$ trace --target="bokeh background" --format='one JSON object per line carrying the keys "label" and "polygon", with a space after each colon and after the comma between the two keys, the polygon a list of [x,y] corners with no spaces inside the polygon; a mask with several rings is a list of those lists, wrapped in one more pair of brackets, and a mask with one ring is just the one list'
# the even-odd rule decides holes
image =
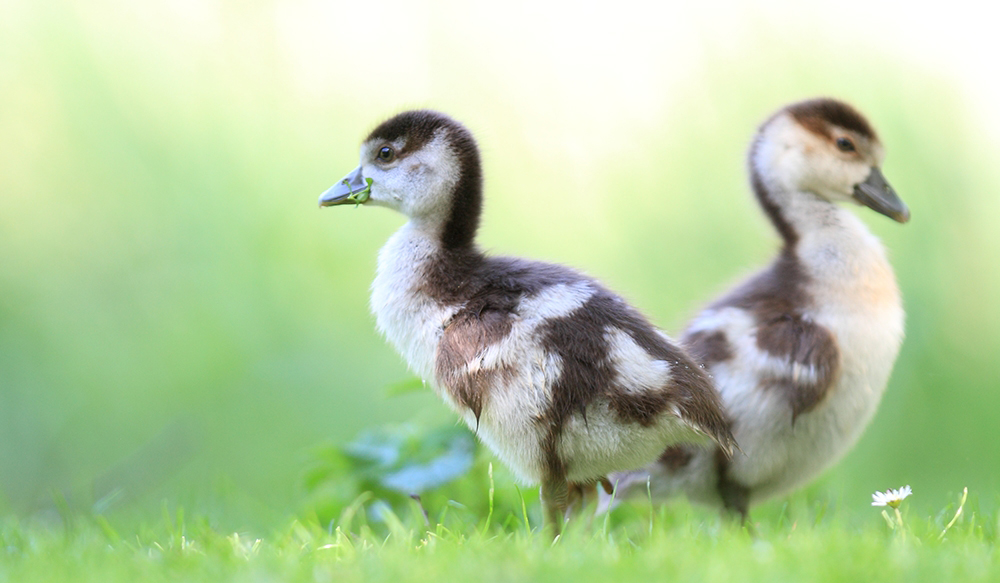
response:
{"label": "bokeh background", "polygon": [[484,152],[488,196],[480,243],[493,251],[567,263],[598,276],[673,333],[710,297],[770,258],[778,243],[746,188],[743,155],[757,124],[785,102],[823,94],[847,99],[871,117],[888,150],[884,172],[911,208],[914,220],[902,226],[864,209],[857,211],[887,245],[907,304],[907,337],[881,409],[855,451],[811,488],[862,511],[872,490],[911,484],[917,507],[938,508],[965,485],[984,503],[995,504],[1000,483],[1000,195],[1000,50],[994,9],[962,0],[944,5],[842,1],[834,8],[789,0],[702,3],[701,7],[655,2],[578,3],[387,0],[379,2],[175,0],[3,0],[0,4],[0,512],[35,515],[64,504],[105,513],[145,512],[165,500],[211,513],[230,527],[267,526],[301,507],[303,472],[316,446],[346,442],[364,428],[410,420],[432,428],[455,420],[429,390],[389,396],[411,377],[397,356],[377,335],[366,303],[378,248],[403,219],[383,209],[316,209],[317,195],[357,164],[357,144],[378,121],[407,107],[434,107],[461,119],[477,134]]}

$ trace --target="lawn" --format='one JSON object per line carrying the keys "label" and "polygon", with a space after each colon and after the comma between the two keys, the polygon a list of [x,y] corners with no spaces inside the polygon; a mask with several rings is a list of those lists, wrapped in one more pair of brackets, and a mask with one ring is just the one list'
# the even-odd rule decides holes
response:
{"label": "lawn", "polygon": [[[127,529],[117,529],[101,516],[64,515],[56,525],[9,520],[0,525],[0,581],[216,581],[513,581],[546,580],[560,581],[657,580],[714,582],[761,581],[996,581],[1000,559],[997,549],[997,515],[978,512],[974,493],[954,522],[961,498],[942,503],[940,511],[929,517],[902,506],[903,527],[892,528],[877,508],[833,508],[828,501],[799,496],[756,512],[752,528],[742,527],[705,510],[681,502],[653,508],[645,500],[617,508],[610,517],[574,521],[556,542],[524,520],[517,488],[496,488],[496,510],[488,521],[453,500],[434,510],[427,524],[416,501],[397,513],[365,494],[327,524],[315,516],[292,519],[275,531],[259,535],[219,530],[206,516],[187,516],[183,509],[165,506],[159,519]],[[489,494],[483,491],[481,502],[489,504]]]}

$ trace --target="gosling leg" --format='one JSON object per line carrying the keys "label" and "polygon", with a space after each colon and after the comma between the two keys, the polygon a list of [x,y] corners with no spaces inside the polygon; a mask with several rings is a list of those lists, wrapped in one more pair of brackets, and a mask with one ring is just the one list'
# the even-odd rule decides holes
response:
{"label": "gosling leg", "polygon": [[561,533],[564,519],[568,505],[568,483],[564,477],[549,477],[542,482],[540,495],[545,517],[545,527],[553,538]]}

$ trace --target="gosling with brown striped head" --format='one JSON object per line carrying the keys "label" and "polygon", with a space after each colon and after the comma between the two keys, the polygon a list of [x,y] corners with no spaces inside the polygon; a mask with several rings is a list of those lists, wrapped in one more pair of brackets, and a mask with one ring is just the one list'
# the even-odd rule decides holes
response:
{"label": "gosling with brown striped head", "polygon": [[560,265],[484,255],[474,243],[482,202],[482,182],[478,148],[470,131],[451,118],[433,111],[409,111],[378,125],[361,146],[361,165],[321,197],[321,206],[355,203],[390,207],[409,218],[380,251],[370,303],[378,327],[418,376],[430,380],[436,392],[525,483],[541,484],[546,520],[559,532],[571,491],[591,490],[611,472],[639,469],[672,445],[713,440],[727,456],[734,444],[717,395],[707,375],[682,350],[627,303],[589,277]]}
{"label": "gosling with brown striped head", "polygon": [[880,242],[853,213],[834,203],[855,201],[904,224],[910,212],[881,174],[884,149],[868,121],[849,105],[830,99],[817,99],[789,105],[772,116],[759,130],[748,153],[751,184],[761,206],[784,241],[777,260],[710,305],[690,323],[681,340],[693,356],[711,372],[743,453],[729,459],[710,449],[674,445],[645,470],[617,476],[621,495],[646,495],[647,478],[653,495],[662,499],[682,492],[695,501],[723,506],[746,518],[750,505],[804,485],[842,457],[858,439],[876,411],[904,336],[904,313],[895,277]]}

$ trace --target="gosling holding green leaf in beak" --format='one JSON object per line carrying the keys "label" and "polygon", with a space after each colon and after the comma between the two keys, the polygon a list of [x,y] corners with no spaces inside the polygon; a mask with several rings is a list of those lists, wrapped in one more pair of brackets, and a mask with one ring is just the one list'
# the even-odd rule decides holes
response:
{"label": "gosling holding green leaf in beak", "polygon": [[320,198],[321,206],[354,203],[388,207],[408,216],[408,222],[393,235],[379,253],[377,274],[372,287],[371,307],[379,328],[419,377],[429,380],[437,393],[523,482],[541,485],[546,521],[559,532],[571,491],[591,490],[611,472],[632,470],[651,462],[669,446],[713,440],[727,456],[735,445],[711,382],[685,353],[626,302],[591,278],[563,266],[483,254],[474,243],[482,207],[482,179],[478,148],[469,130],[450,118],[434,111],[407,111],[379,125],[361,145],[361,165]]}

